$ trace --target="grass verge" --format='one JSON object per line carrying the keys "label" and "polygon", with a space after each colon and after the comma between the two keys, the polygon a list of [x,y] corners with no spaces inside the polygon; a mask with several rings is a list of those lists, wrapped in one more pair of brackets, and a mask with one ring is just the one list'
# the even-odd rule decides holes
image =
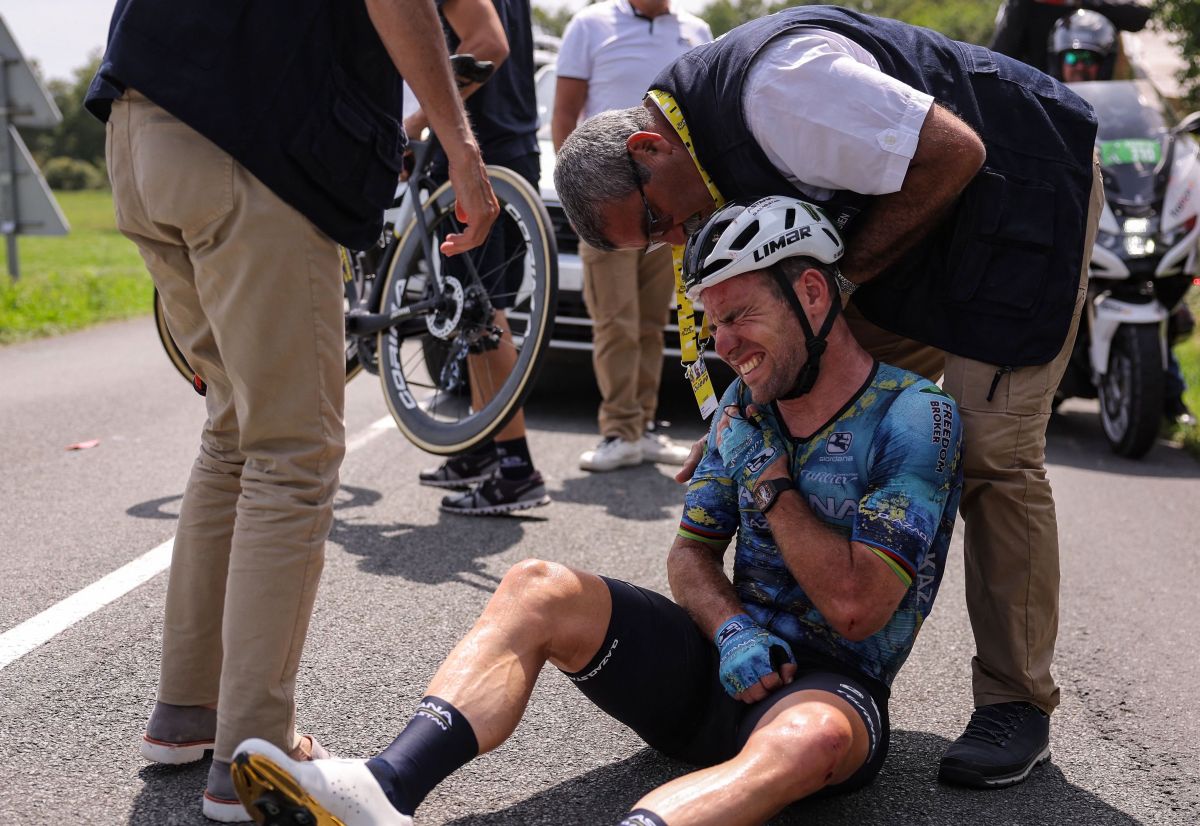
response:
{"label": "grass verge", "polygon": [[102,322],[150,313],[152,284],[136,247],[116,230],[111,194],[106,191],[62,192],[54,194],[72,226],[67,236],[19,236],[18,241],[21,279],[13,283],[6,271],[0,275],[0,344],[62,333]]}

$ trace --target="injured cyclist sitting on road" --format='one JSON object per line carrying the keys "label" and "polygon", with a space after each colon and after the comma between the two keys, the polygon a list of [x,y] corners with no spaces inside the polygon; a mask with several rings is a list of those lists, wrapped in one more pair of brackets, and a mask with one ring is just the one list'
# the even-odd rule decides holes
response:
{"label": "injured cyclist sitting on road", "polygon": [[[683,273],[690,297],[704,297],[719,355],[738,371],[684,498],[683,518],[666,564],[674,601],[638,586],[544,561],[528,560],[510,569],[477,622],[438,670],[410,722],[390,746],[371,759],[298,762],[263,740],[242,743],[232,768],[240,799],[258,823],[410,824],[426,793],[460,766],[501,744],[516,728],[545,661],[559,668],[596,705],[663,753],[697,767],[630,803],[622,824],[762,823],[786,805],[811,794],[853,791],[874,779],[888,752],[888,691],[933,603],[943,571],[961,489],[961,434],[956,403],[932,382],[872,359],[854,340],[842,317],[836,262],[844,252],[838,232],[817,208],[787,197],[722,207],[688,243]],[[736,537],[733,582],[723,572],[722,557]]]}

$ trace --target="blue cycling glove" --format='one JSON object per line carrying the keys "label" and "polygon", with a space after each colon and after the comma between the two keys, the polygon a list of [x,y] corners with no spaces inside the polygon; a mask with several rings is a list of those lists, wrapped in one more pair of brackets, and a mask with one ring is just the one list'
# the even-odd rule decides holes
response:
{"label": "blue cycling glove", "polygon": [[773,672],[778,672],[785,663],[794,663],[795,659],[788,643],[760,626],[745,613],[734,616],[717,630],[714,639],[720,654],[720,681],[729,695],[734,696],[758,683],[762,678]]}
{"label": "blue cycling glove", "polygon": [[785,439],[770,426],[761,414],[745,415],[744,411],[739,411],[729,418],[729,424],[720,431],[719,451],[724,464],[731,477],[752,490],[767,469],[780,457],[786,454]]}

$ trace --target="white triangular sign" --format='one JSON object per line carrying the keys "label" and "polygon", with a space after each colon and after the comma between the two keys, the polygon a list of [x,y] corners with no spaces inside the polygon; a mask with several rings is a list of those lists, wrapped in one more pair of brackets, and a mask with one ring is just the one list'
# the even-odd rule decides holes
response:
{"label": "white triangular sign", "polygon": [[61,113],[28,64],[2,18],[0,18],[0,59],[5,62],[7,78],[8,120],[20,126],[46,128],[56,126],[62,119]]}
{"label": "white triangular sign", "polygon": [[[15,229],[16,234],[31,235],[59,235],[68,234],[69,226],[48,185],[38,169],[15,127],[9,126],[9,136],[16,153],[16,196],[17,216],[10,215],[6,198],[0,197],[0,234],[9,234]],[[8,174],[0,169],[0,193],[6,188]]]}

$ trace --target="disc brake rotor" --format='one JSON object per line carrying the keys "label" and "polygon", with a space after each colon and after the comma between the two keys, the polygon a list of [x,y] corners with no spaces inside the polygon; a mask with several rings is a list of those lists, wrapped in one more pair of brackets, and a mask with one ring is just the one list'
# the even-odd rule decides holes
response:
{"label": "disc brake rotor", "polygon": [[457,330],[462,317],[464,305],[464,290],[460,281],[455,277],[443,274],[443,305],[439,310],[426,316],[426,324],[430,334],[437,338],[444,340],[449,339]]}

